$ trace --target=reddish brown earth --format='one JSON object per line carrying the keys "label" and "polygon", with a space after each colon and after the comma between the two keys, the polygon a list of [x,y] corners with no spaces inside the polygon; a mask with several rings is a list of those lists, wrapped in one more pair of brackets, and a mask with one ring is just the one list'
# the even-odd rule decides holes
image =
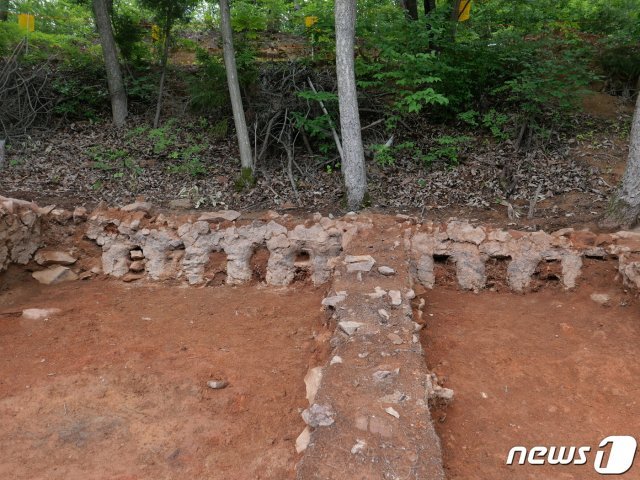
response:
{"label": "reddish brown earth", "polygon": [[[548,285],[529,295],[511,294],[496,283],[497,292],[485,292],[478,295],[460,292],[444,285],[425,294],[427,327],[422,335],[428,364],[457,396],[449,407],[435,410],[433,416],[441,440],[448,477],[453,480],[573,479],[577,480],[603,478],[592,469],[598,442],[610,435],[631,435],[640,440],[640,361],[640,301],[630,292],[625,292],[616,279],[615,263],[590,261],[576,292],[566,292]],[[585,466],[509,466],[505,465],[508,451],[515,445],[534,446],[592,446],[589,461]],[[600,306],[589,298],[593,292],[611,294],[611,307]],[[640,460],[636,457],[635,466],[626,474],[615,478],[640,479]]]}
{"label": "reddish brown earth", "polygon": [[[325,361],[328,335],[319,303],[325,291],[302,285],[284,290],[251,286],[235,287],[186,288],[164,285],[138,285],[99,280],[46,287],[37,284],[16,269],[0,278],[0,391],[0,478],[7,479],[232,479],[292,479],[297,458],[293,443],[304,426],[299,411],[307,406],[303,378],[308,369]],[[45,321],[28,321],[13,313],[31,307],[61,308],[64,312]],[[228,388],[214,391],[205,385],[209,379],[228,379]]]}

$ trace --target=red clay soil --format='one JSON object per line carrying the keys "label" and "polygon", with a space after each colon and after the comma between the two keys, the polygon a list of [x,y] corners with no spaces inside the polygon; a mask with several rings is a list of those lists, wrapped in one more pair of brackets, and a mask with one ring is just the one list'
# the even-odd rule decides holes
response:
{"label": "red clay soil", "polygon": [[[429,367],[436,372],[445,385],[455,390],[455,400],[449,407],[433,410],[434,421],[441,439],[448,478],[453,480],[582,479],[603,478],[594,471],[595,453],[601,440],[609,435],[631,435],[640,441],[640,302],[615,281],[615,263],[590,261],[586,266],[580,287],[573,293],[550,287],[524,296],[506,292],[462,293],[450,287],[439,287],[425,294],[427,327],[422,335]],[[590,446],[589,462],[582,466],[554,466],[506,465],[507,453],[515,445],[532,446]],[[589,298],[593,292],[611,294],[611,306],[601,306]],[[640,479],[640,459],[636,456],[635,465],[626,474],[615,478]]]}
{"label": "red clay soil", "polygon": [[[15,270],[0,281],[0,352],[0,478],[5,479],[264,479],[292,479],[298,457],[293,446],[304,425],[299,412],[307,406],[303,379],[308,368],[324,361],[330,332],[325,329],[319,303],[325,291],[304,286],[282,290],[253,287],[186,288],[163,285],[139,285],[99,280],[42,287]],[[45,321],[27,321],[14,312],[32,308],[61,308],[64,312]],[[206,387],[209,379],[226,379],[230,386],[220,391]]]}

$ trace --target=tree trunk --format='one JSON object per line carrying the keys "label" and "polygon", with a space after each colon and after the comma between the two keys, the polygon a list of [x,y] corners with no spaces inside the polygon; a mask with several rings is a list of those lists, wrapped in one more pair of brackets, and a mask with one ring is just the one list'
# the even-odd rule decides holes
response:
{"label": "tree trunk", "polygon": [[7,21],[8,19],[9,7],[9,0],[0,0],[0,21]]}
{"label": "tree trunk", "polygon": [[241,180],[245,180],[251,182],[253,177],[253,170],[252,151],[243,106],[237,71],[229,6],[228,0],[219,0],[221,23],[221,31],[223,42],[223,50],[227,80],[233,113],[235,126],[240,153],[242,173]]}
{"label": "tree trunk", "polygon": [[127,117],[127,97],[122,74],[120,67],[111,21],[108,11],[108,5],[106,0],[93,0],[93,8],[96,25],[100,38],[103,53],[112,108],[112,113],[113,123],[119,127],[124,125]]}
{"label": "tree trunk", "polygon": [[168,18],[167,20],[167,26],[165,27],[163,43],[163,49],[161,61],[161,74],[158,92],[158,96],[154,121],[154,128],[159,128],[162,106],[167,64],[168,60],[169,49],[170,41],[171,25]]}
{"label": "tree trunk", "polygon": [[418,20],[418,11],[417,0],[405,0],[404,4],[407,15],[411,20]]}
{"label": "tree trunk", "polygon": [[609,211],[603,223],[605,226],[614,227],[623,226],[629,228],[635,227],[640,221],[640,94],[638,94],[631,128],[630,137],[629,151],[626,169],[623,177],[621,186],[616,196],[613,200]]}
{"label": "tree trunk", "polygon": [[367,186],[366,173],[364,161],[364,151],[362,142],[355,76],[354,55],[356,12],[356,0],[335,0],[336,63],[342,143],[344,156],[342,163],[342,168],[347,194],[347,205],[350,210],[356,210],[361,208]]}
{"label": "tree trunk", "polygon": [[424,0],[424,10],[425,16],[429,14],[430,12],[434,11],[436,7],[435,0]]}
{"label": "tree trunk", "polygon": [[454,0],[453,2],[453,6],[451,16],[451,20],[455,22],[458,22],[460,15],[460,8],[461,0]]}

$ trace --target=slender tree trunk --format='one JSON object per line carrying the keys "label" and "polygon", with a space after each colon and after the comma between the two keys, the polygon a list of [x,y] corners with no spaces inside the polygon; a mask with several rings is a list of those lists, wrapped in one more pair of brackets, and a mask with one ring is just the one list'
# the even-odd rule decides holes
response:
{"label": "slender tree trunk", "polygon": [[171,25],[168,20],[164,31],[163,48],[161,62],[161,74],[158,92],[158,96],[155,115],[153,124],[155,129],[159,127],[162,107],[167,65],[169,52]]}
{"label": "slender tree trunk", "polygon": [[454,0],[453,3],[451,16],[451,20],[455,22],[457,22],[459,18],[460,14],[459,9],[460,11],[460,5],[462,0]]}
{"label": "slender tree trunk", "polygon": [[122,74],[120,67],[111,21],[108,8],[108,2],[105,0],[93,0],[93,8],[96,25],[100,38],[104,58],[109,90],[111,99],[113,123],[119,127],[124,125],[128,114],[127,97]]}
{"label": "slender tree trunk", "polygon": [[417,0],[405,0],[404,5],[407,15],[411,20],[418,20],[418,11]]}
{"label": "slender tree trunk", "polygon": [[342,168],[347,194],[347,205],[350,210],[357,210],[362,206],[367,186],[366,173],[364,159],[364,150],[362,142],[355,76],[354,55],[356,12],[356,0],[335,0],[336,63],[342,143],[344,156],[342,163]]}
{"label": "slender tree trunk", "polygon": [[612,202],[610,209],[604,222],[604,226],[615,227],[622,226],[630,228],[637,226],[640,221],[640,94],[638,94],[631,128],[630,137],[629,151],[626,169],[623,177],[621,186]]}
{"label": "slender tree trunk", "polygon": [[233,37],[228,0],[219,0],[221,23],[221,31],[223,42],[223,50],[227,80],[240,152],[242,173],[242,180],[252,181],[253,173],[253,167],[252,152],[239,84],[235,54],[233,42]]}
{"label": "slender tree trunk", "polygon": [[0,0],[0,21],[7,21],[8,19],[9,7],[9,0]]}

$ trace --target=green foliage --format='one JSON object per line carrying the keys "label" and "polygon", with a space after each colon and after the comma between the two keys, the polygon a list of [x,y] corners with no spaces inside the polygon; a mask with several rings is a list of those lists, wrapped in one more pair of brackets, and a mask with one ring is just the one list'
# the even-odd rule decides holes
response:
{"label": "green foliage", "polygon": [[143,25],[144,19],[139,8],[129,2],[123,1],[117,1],[114,5],[112,17],[112,22],[114,29],[114,36],[119,49],[122,56],[126,61],[135,65],[140,65],[149,61],[151,57],[151,52],[149,46],[144,39],[149,35]]}
{"label": "green foliage", "polygon": [[457,165],[459,162],[459,150],[460,146],[470,141],[470,137],[466,136],[454,136],[444,135],[437,138],[436,141],[437,147],[430,149],[428,153],[422,156],[422,160],[425,164],[429,165],[435,162],[443,162],[448,165]]}
{"label": "green foliage", "polygon": [[[196,55],[198,69],[195,75],[189,79],[190,106],[194,111],[215,116],[219,116],[229,110],[230,105],[224,61],[220,56],[213,54],[202,48],[197,48]],[[237,51],[236,59],[238,71],[238,76],[241,88],[247,89],[257,80],[258,72],[253,51],[249,48]]]}
{"label": "green foliage", "polygon": [[92,167],[105,172],[109,172],[112,178],[118,180],[127,177],[136,178],[143,173],[143,170],[131,156],[127,150],[119,149],[105,149],[101,147],[95,147],[89,150],[89,154],[93,161]]}
{"label": "green foliage", "polygon": [[[29,13],[35,16],[35,28],[36,32],[48,34],[57,34],[74,36],[78,38],[85,38],[93,34],[92,13],[90,7],[90,2],[71,0],[59,0],[55,1],[47,0],[13,0],[13,11],[19,13]],[[14,16],[10,16],[10,21],[17,21]]]}
{"label": "green foliage", "polygon": [[23,30],[15,23],[4,22],[0,22],[0,56],[9,55],[24,36]]}
{"label": "green foliage", "polygon": [[168,155],[169,158],[178,162],[168,167],[169,172],[180,174],[187,174],[193,177],[201,176],[207,173],[207,169],[202,162],[201,154],[205,149],[205,145],[199,144],[194,144],[183,149],[175,150]]}
{"label": "green foliage", "polygon": [[153,144],[153,152],[155,155],[166,153],[169,148],[175,145],[177,138],[176,133],[174,130],[174,126],[177,121],[173,118],[167,121],[163,126],[154,129],[150,129],[147,134],[148,138]]}
{"label": "green foliage", "polygon": [[420,113],[425,107],[432,105],[448,105],[449,99],[437,90],[442,79],[435,73],[439,59],[435,52],[424,53],[417,50],[416,43],[422,41],[427,48],[429,44],[429,37],[427,33],[417,31],[415,25],[401,26],[399,31],[390,38],[385,37],[371,46],[377,53],[375,57],[361,57],[357,64],[359,82],[360,86],[385,95],[392,99],[391,115],[395,119],[401,116]]}
{"label": "green foliage", "polygon": [[106,86],[101,83],[94,85],[88,84],[80,78],[76,78],[69,76],[57,75],[52,82],[52,90],[59,99],[54,108],[55,113],[70,119],[87,119],[96,120],[108,101],[109,95]]}

